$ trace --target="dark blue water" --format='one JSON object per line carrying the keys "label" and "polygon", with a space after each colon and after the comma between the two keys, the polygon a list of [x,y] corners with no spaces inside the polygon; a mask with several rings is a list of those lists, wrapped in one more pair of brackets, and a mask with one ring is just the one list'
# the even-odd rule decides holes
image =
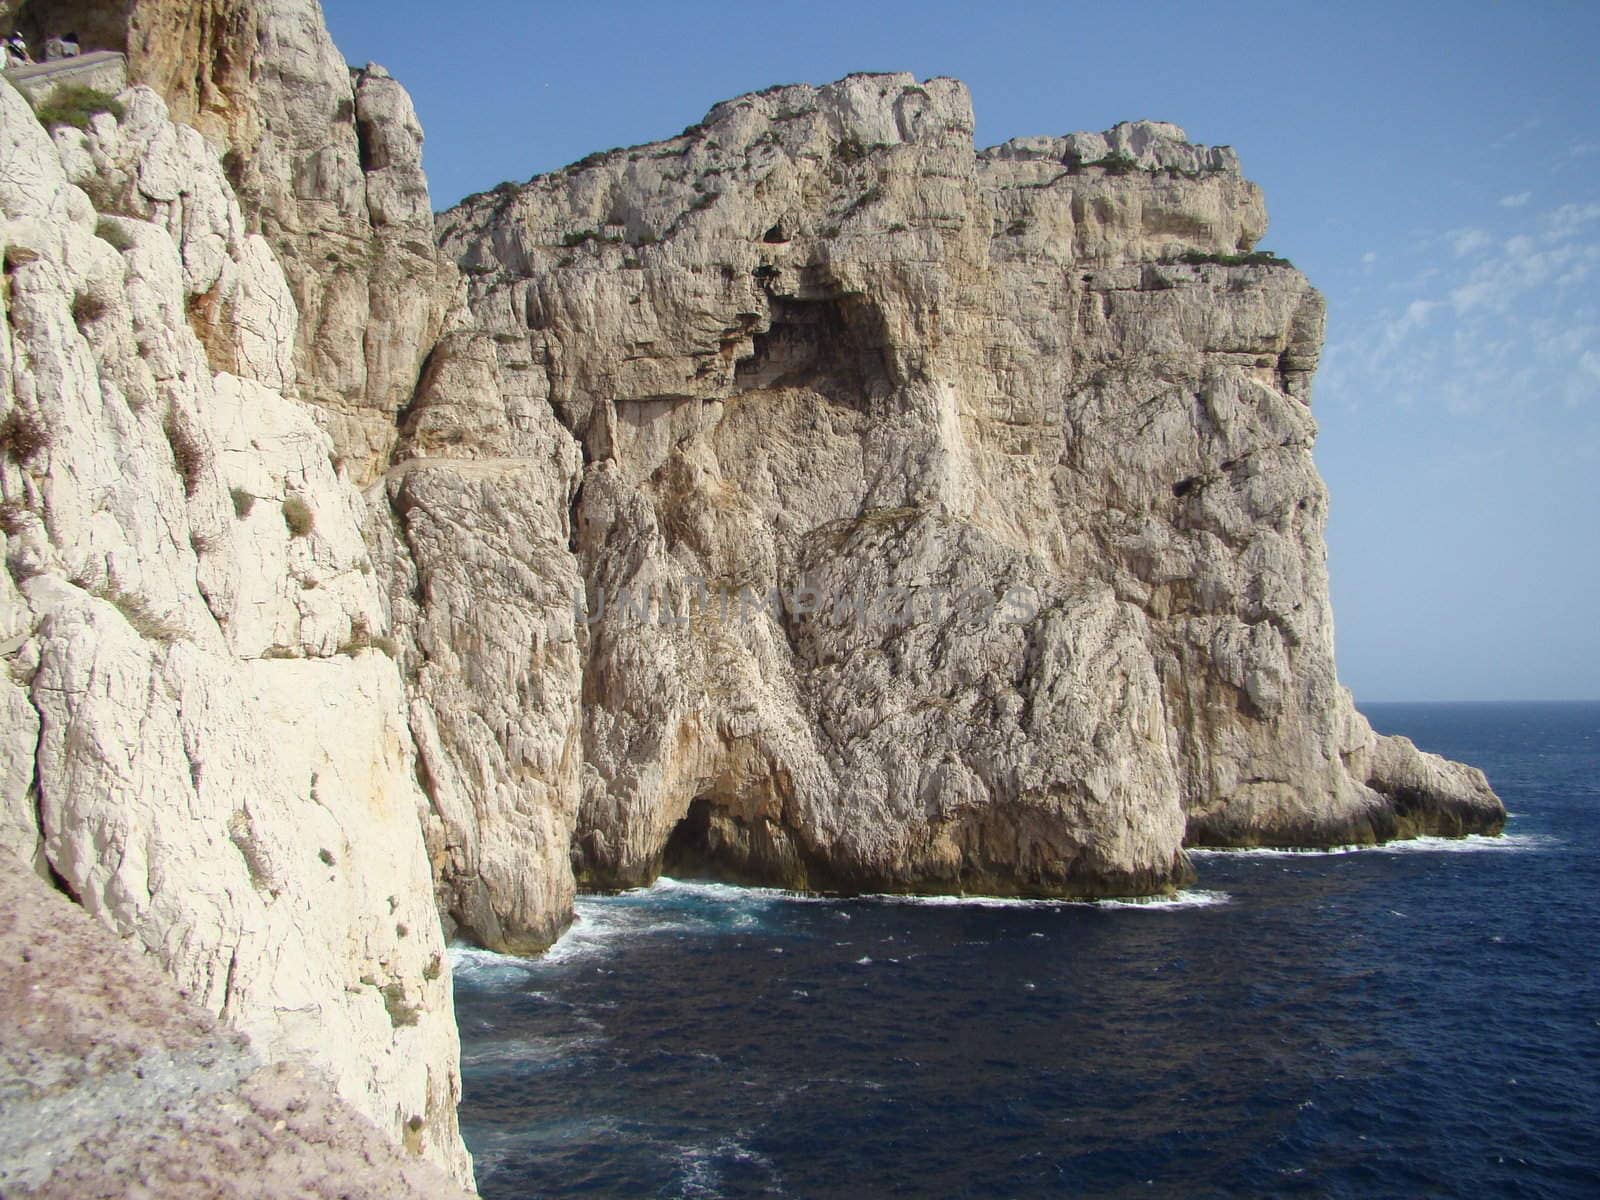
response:
{"label": "dark blue water", "polygon": [[459,953],[456,993],[464,1044],[464,1127],[484,1196],[963,1197],[1018,1196],[1600,1196],[1600,705],[1370,705],[1374,725],[1483,767],[1513,814],[1507,838],[1322,855],[1200,855],[1196,891],[1165,907],[803,900],[709,885],[682,885],[581,902],[582,922],[545,961],[528,966],[473,950]]}

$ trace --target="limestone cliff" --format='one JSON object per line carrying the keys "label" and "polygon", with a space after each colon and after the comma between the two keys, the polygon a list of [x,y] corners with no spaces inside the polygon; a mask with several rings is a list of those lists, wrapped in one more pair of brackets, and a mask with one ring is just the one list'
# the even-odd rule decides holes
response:
{"label": "limestone cliff", "polygon": [[83,128],[45,129],[16,91],[0,83],[0,524],[6,569],[0,576],[0,839],[108,925],[145,945],[196,1003],[250,1035],[260,1055],[309,1063],[393,1139],[468,1178],[453,1111],[460,1080],[440,917],[493,948],[537,951],[569,921],[575,886],[643,883],[665,867],[803,887],[1087,895],[1165,890],[1187,877],[1186,844],[1313,844],[1498,829],[1504,814],[1481,774],[1371,733],[1335,676],[1309,390],[1322,335],[1322,300],[1292,266],[1255,250],[1266,212],[1233,155],[1154,122],[974,151],[969,97],[955,81],[868,75],[737,98],[682,135],[471,198],[433,223],[412,103],[381,67],[346,68],[313,0],[0,0],[0,27],[77,28],[88,46],[124,52],[133,86]]}
{"label": "limestone cliff", "polygon": [[10,84],[0,83],[0,518],[6,570],[0,574],[1,840],[105,922],[150,949],[193,1001],[246,1033],[265,1058],[307,1062],[388,1135],[470,1180],[454,1117],[460,1079],[449,975],[417,813],[428,803],[418,788],[399,672],[382,647],[386,616],[362,530],[365,508],[310,407],[295,398],[297,302],[270,245],[247,223],[213,145],[171,118],[156,92],[135,86],[79,129],[63,123],[48,131]]}
{"label": "limestone cliff", "polygon": [[[313,403],[351,477],[364,484],[386,463],[394,439],[394,415],[411,398],[419,366],[441,332],[455,296],[455,275],[435,250],[431,206],[421,163],[422,133],[407,93],[380,67],[349,68],[329,37],[317,0],[23,0],[10,23],[38,41],[46,31],[77,30],[85,47],[126,52],[131,81],[148,86],[167,101],[174,119],[196,128],[218,150],[248,230],[262,235],[278,259],[299,313],[294,346],[296,397]],[[201,294],[196,305],[214,304],[215,297]]]}
{"label": "limestone cliff", "polygon": [[1323,302],[1296,269],[1254,249],[1267,224],[1261,196],[1229,150],[1191,146],[1177,127],[1149,122],[974,151],[969,96],[957,81],[886,75],[775,89],[722,104],[684,134],[470,198],[439,220],[441,243],[467,276],[476,332],[441,343],[409,413],[388,494],[396,518],[391,610],[432,726],[421,750],[466,848],[446,871],[458,918],[493,945],[541,940],[560,920],[568,884],[543,882],[544,914],[524,881],[507,894],[491,859],[507,828],[539,812],[553,844],[570,827],[578,878],[601,887],[644,882],[668,864],[792,886],[1088,895],[1161,890],[1186,878],[1185,844],[1321,844],[1497,828],[1504,814],[1480,774],[1374,736],[1335,677],[1322,534],[1327,499],[1311,458],[1310,380],[1322,341]]}

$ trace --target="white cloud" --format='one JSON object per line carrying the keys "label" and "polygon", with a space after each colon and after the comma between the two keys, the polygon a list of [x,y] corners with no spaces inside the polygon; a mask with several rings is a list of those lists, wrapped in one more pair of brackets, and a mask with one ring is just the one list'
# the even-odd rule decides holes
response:
{"label": "white cloud", "polygon": [[1368,250],[1361,257],[1361,262],[1366,265],[1371,265],[1376,263],[1379,257],[1375,251]]}
{"label": "white cloud", "polygon": [[1586,224],[1600,219],[1600,204],[1591,203],[1587,204],[1566,204],[1544,215],[1541,219],[1546,240],[1559,240],[1570,236]]}
{"label": "white cloud", "polygon": [[1476,228],[1451,230],[1446,236],[1450,239],[1453,251],[1457,257],[1463,257],[1485,248],[1492,244],[1492,239],[1486,231]]}
{"label": "white cloud", "polygon": [[1533,194],[1530,190],[1505,196],[1499,200],[1500,206],[1508,208],[1518,208],[1526,206],[1531,201]]}
{"label": "white cloud", "polygon": [[1388,325],[1385,332],[1386,339],[1391,343],[1396,342],[1413,331],[1426,325],[1433,310],[1440,306],[1438,302],[1418,299],[1409,303],[1401,317]]}
{"label": "white cloud", "polygon": [[[1453,229],[1423,244],[1432,265],[1408,279],[1391,281],[1395,303],[1342,333],[1323,376],[1327,396],[1339,405],[1354,407],[1369,403],[1425,407],[1486,428],[1521,429],[1532,413],[1557,409],[1575,414],[1600,412],[1600,306],[1590,298],[1600,273],[1600,203],[1573,203],[1524,217],[1522,230],[1499,236],[1473,226]],[[1528,206],[1519,193],[1505,208],[1519,210]]]}

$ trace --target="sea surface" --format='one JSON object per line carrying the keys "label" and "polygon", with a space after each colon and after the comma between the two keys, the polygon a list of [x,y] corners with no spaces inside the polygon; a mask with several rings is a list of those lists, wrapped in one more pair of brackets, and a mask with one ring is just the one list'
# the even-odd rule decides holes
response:
{"label": "sea surface", "polygon": [[665,880],[644,891],[579,900],[579,921],[546,958],[531,964],[471,949],[454,950],[465,1090],[461,1117],[484,1197],[799,1197],[1600,1196],[1600,704],[1366,705],[1375,727],[1484,768],[1513,815],[1505,837],[1314,854],[1254,852],[1198,854],[1196,887],[1169,902],[1096,904],[813,898]]}

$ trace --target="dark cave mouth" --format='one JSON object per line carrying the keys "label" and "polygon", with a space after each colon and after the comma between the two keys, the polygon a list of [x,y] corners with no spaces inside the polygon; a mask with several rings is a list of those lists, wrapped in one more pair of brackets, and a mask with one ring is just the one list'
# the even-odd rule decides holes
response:
{"label": "dark cave mouth", "polygon": [[661,854],[659,874],[676,879],[803,890],[808,887],[808,872],[787,830],[762,816],[750,821],[710,796],[696,797],[670,833]]}
{"label": "dark cave mouth", "polygon": [[771,298],[771,324],[766,332],[753,335],[753,354],[735,364],[735,392],[782,388],[803,388],[816,391],[836,403],[861,408],[874,397],[886,395],[895,387],[882,316],[863,296],[845,296],[823,299]]}
{"label": "dark cave mouth", "polygon": [[716,859],[712,844],[712,806],[709,798],[701,797],[692,801],[686,814],[674,827],[662,852],[661,873],[676,878],[708,878]]}

